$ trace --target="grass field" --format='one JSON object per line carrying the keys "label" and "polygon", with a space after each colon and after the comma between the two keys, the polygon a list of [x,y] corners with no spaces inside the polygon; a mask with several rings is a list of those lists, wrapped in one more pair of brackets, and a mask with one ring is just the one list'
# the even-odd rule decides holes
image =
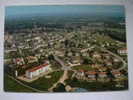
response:
{"label": "grass field", "polygon": [[21,85],[14,80],[12,79],[7,75],[5,75],[4,78],[4,91],[7,92],[36,92],[32,90],[27,88],[28,87],[25,87]]}
{"label": "grass field", "polygon": [[76,66],[72,67],[72,69],[77,70],[92,70],[93,68],[91,66],[87,65],[78,65],[80,66]]}

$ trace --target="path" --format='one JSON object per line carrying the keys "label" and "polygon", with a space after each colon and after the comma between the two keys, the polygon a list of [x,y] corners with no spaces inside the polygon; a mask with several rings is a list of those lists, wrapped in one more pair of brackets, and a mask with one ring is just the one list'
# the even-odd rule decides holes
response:
{"label": "path", "polygon": [[65,82],[64,82],[68,77],[68,70],[72,69],[71,68],[67,66],[65,66],[64,62],[56,56],[54,54],[54,59],[62,66],[62,70],[64,70],[64,72],[62,76],[57,82],[53,84],[53,86],[48,89],[48,91],[53,92],[53,89],[58,85],[56,84],[61,83],[65,85]]}

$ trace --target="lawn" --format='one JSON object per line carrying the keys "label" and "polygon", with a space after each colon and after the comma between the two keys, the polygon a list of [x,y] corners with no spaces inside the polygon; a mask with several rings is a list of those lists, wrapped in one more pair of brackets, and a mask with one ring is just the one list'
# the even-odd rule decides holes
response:
{"label": "lawn", "polygon": [[55,71],[57,72],[53,72],[47,75],[51,76],[51,78],[45,78],[45,76],[38,79],[39,80],[34,81],[31,83],[24,83],[32,87],[42,91],[46,91],[47,92],[50,87],[56,82],[57,82],[62,75],[63,75],[63,71]]}
{"label": "lawn", "polygon": [[4,78],[4,91],[7,92],[36,92],[32,90],[27,88],[28,87],[25,87],[21,85],[14,80],[13,80],[7,75],[5,75]]}
{"label": "lawn", "polygon": [[78,65],[80,66],[76,66],[72,67],[72,69],[77,70],[92,70],[93,68],[89,65]]}

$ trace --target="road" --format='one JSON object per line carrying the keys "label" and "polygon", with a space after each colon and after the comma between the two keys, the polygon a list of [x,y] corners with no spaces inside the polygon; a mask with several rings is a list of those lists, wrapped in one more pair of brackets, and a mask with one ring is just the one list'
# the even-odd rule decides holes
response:
{"label": "road", "polygon": [[57,82],[53,84],[53,86],[48,89],[48,91],[53,92],[53,89],[59,84],[57,83],[61,83],[65,85],[65,82],[64,82],[68,77],[68,70],[71,70],[71,67],[65,65],[64,62],[55,55],[54,54],[54,59],[60,64],[62,68],[60,69],[64,70],[64,72],[62,76]]}
{"label": "road", "polygon": [[71,67],[65,65],[64,62],[55,55],[54,54],[54,59],[63,67],[60,69],[65,70],[71,70]]}
{"label": "road", "polygon": [[123,65],[123,66],[117,69],[119,71],[125,69],[127,67],[127,63],[123,60],[124,59],[119,56],[108,50],[102,47],[103,48],[99,47],[97,47],[104,51],[109,53],[117,58],[122,61]]}

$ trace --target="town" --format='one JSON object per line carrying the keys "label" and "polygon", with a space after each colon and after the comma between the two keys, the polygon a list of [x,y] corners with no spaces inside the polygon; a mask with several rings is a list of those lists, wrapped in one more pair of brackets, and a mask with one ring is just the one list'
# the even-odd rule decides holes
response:
{"label": "town", "polygon": [[[5,87],[5,91],[34,92],[76,92],[99,91],[125,90],[128,89],[128,84],[127,49],[125,35],[125,22],[117,22],[113,24],[101,21],[101,22],[92,21],[94,22],[83,21],[86,19],[78,18],[79,22],[70,19],[74,22],[61,22],[64,24],[60,26],[56,23],[47,23],[48,26],[44,25],[40,26],[34,19],[31,28],[9,29],[5,30],[4,43],[4,69]],[[13,86],[9,86],[10,80],[12,85]]]}

